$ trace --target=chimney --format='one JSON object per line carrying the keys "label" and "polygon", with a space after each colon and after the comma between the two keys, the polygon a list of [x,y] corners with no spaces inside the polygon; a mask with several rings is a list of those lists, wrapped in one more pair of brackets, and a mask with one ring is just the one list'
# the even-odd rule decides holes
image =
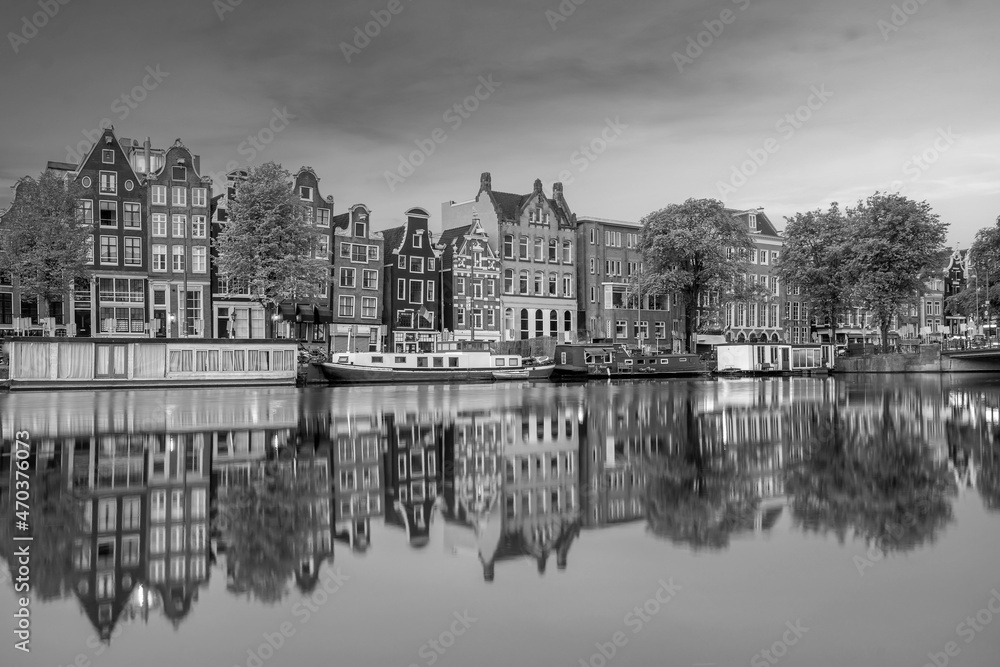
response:
{"label": "chimney", "polygon": [[554,183],[552,188],[553,192],[553,198],[559,202],[563,197],[563,183],[559,182]]}
{"label": "chimney", "polygon": [[145,163],[145,170],[147,175],[151,173],[151,162],[150,164],[151,156],[151,144],[150,137],[147,136],[143,144],[144,157]]}
{"label": "chimney", "polygon": [[534,190],[533,192],[537,194],[542,194],[542,184],[541,179],[536,178],[534,184]]}
{"label": "chimney", "polygon": [[491,191],[491,174],[488,172],[483,172],[481,175],[481,190]]}

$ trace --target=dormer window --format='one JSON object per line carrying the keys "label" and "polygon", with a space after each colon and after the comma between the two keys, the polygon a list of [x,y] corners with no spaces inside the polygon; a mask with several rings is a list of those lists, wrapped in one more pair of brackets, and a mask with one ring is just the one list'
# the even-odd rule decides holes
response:
{"label": "dormer window", "polygon": [[364,238],[367,236],[367,226],[366,222],[359,220],[354,221],[354,236]]}
{"label": "dormer window", "polygon": [[114,164],[114,151],[110,149],[102,149],[102,164]]}
{"label": "dormer window", "polygon": [[532,209],[532,211],[529,211],[529,223],[532,224],[535,222],[535,213]]}
{"label": "dormer window", "polygon": [[308,201],[312,201],[313,197],[313,189],[308,186],[299,186],[299,195],[301,200]]}
{"label": "dormer window", "polygon": [[174,181],[187,181],[187,172],[186,167],[182,166],[173,166],[171,170],[171,179]]}
{"label": "dormer window", "polygon": [[751,213],[749,216],[749,225],[750,229],[755,231],[758,230],[757,217],[755,213]]}
{"label": "dormer window", "polygon": [[422,247],[422,237],[420,232],[418,232],[413,235],[412,244],[414,248],[418,248]]}

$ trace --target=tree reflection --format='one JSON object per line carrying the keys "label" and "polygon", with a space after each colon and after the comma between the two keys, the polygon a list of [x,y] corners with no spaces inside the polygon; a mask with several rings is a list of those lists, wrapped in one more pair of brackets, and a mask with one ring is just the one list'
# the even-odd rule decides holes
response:
{"label": "tree reflection", "polygon": [[227,589],[234,594],[243,594],[272,605],[282,600],[295,573],[303,535],[308,531],[312,480],[296,477],[285,463],[270,461],[260,464],[253,478],[243,485],[228,489],[219,500],[219,519],[222,526],[222,536],[227,548]]}
{"label": "tree reflection", "polygon": [[906,552],[935,540],[936,534],[952,520],[950,497],[955,489],[946,466],[934,462],[925,441],[907,420],[894,415],[886,399],[881,414],[864,413],[857,420],[843,419],[836,407],[831,415],[820,418],[806,447],[803,462],[788,469],[786,488],[793,497],[791,505],[794,524],[807,532],[834,533],[841,545],[849,532],[886,552]]}
{"label": "tree reflection", "polygon": [[995,512],[1000,512],[1000,431],[995,431],[983,443],[978,464],[979,468],[976,484],[985,507],[989,510]]}
{"label": "tree reflection", "polygon": [[684,421],[687,434],[683,451],[658,456],[647,462],[647,479],[645,503],[648,529],[656,535],[696,549],[723,549],[728,547],[731,534],[735,532],[753,528],[760,497],[748,490],[745,472],[719,448],[713,452],[712,443],[701,433],[690,399],[686,404]]}

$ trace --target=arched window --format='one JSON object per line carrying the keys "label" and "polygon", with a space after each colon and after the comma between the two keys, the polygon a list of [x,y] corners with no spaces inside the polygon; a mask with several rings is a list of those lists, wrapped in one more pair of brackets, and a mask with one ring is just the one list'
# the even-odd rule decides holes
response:
{"label": "arched window", "polygon": [[737,341],[735,342],[745,342],[745,338],[744,333],[740,332],[737,337]]}
{"label": "arched window", "polygon": [[563,241],[562,246],[562,259],[563,263],[568,264],[572,264],[572,241]]}
{"label": "arched window", "polygon": [[554,263],[558,262],[558,240],[554,238],[549,239],[548,258],[548,263]]}
{"label": "arched window", "polygon": [[504,238],[503,247],[504,257],[510,259],[514,258],[514,235],[505,235]]}
{"label": "arched window", "polygon": [[514,288],[514,273],[513,269],[506,269],[504,272],[504,294],[513,294]]}
{"label": "arched window", "polygon": [[535,310],[535,337],[542,337],[544,334],[543,326],[544,328],[544,312],[540,309]]}
{"label": "arched window", "polygon": [[519,258],[523,260],[529,259],[529,239],[525,236],[521,236],[519,239]]}
{"label": "arched window", "polygon": [[548,335],[553,337],[558,335],[559,324],[558,321],[558,314],[556,310],[552,310],[549,314],[549,328]]}
{"label": "arched window", "polygon": [[528,294],[529,280],[529,274],[527,270],[522,270],[519,275],[519,294]]}
{"label": "arched window", "polygon": [[564,311],[564,332],[568,332],[572,331],[572,311]]}
{"label": "arched window", "polygon": [[534,278],[533,293],[539,295],[543,294],[544,286],[544,272],[539,271],[534,274]]}
{"label": "arched window", "polygon": [[529,313],[527,309],[521,309],[520,316],[520,339],[523,340],[528,339],[530,334],[529,327]]}
{"label": "arched window", "polygon": [[506,331],[510,331],[512,332],[515,328],[514,316],[514,312],[512,308],[508,308],[505,310],[504,321],[504,327]]}
{"label": "arched window", "polygon": [[557,296],[558,290],[558,275],[554,272],[549,274],[548,283],[548,296]]}

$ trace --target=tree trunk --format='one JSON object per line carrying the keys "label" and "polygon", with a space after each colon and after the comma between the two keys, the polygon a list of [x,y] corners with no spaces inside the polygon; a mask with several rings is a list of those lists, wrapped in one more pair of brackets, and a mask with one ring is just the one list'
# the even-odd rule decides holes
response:
{"label": "tree trunk", "polygon": [[696,346],[693,345],[693,336],[695,328],[695,319],[694,315],[697,307],[697,302],[689,298],[685,302],[685,349],[687,354],[694,354]]}
{"label": "tree trunk", "polygon": [[880,325],[881,336],[881,340],[882,350],[884,354],[888,349],[888,344],[889,326],[888,322],[884,321]]}

